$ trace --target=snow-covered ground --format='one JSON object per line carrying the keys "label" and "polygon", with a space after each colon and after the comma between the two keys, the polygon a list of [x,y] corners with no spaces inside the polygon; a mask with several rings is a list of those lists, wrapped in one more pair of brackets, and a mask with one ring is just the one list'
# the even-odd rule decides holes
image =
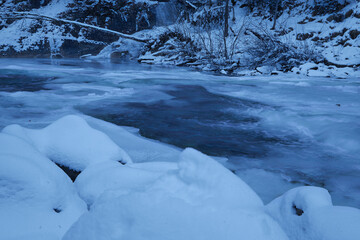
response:
{"label": "snow-covered ground", "polygon": [[[315,239],[355,239],[359,236],[360,210],[355,208],[333,206],[330,195],[325,189],[313,187],[303,187],[292,189],[266,206],[254,191],[242,180],[213,159],[191,148],[178,153],[174,163],[166,162],[131,163],[129,157],[126,165],[106,159],[107,152],[112,153],[111,148],[105,149],[95,147],[116,144],[110,140],[103,142],[94,132],[101,133],[102,128],[111,128],[113,133],[118,137],[138,145],[138,152],[146,152],[141,146],[142,138],[125,134],[120,127],[94,119],[88,119],[89,124],[97,125],[97,129],[93,129],[80,116],[70,115],[62,118],[42,130],[43,135],[31,134],[32,138],[27,138],[28,130],[17,125],[17,131],[11,131],[14,127],[5,128],[0,134],[1,182],[0,209],[2,213],[0,219],[2,230],[0,235],[6,239],[148,239],[235,239],[242,238],[258,240]],[[70,168],[78,168],[78,162],[69,161],[73,156],[75,160],[88,164],[88,159],[95,155],[104,161],[90,163],[80,174],[73,184],[67,176],[44,154],[36,143],[38,141],[48,141],[49,149],[57,149],[58,157],[66,162]],[[64,138],[55,143],[51,141],[60,132],[67,132],[70,128],[72,136],[83,136],[81,143]],[[158,143],[152,147],[167,155],[169,150]],[[81,130],[71,129],[77,125]],[[134,162],[143,160],[134,158]]]}
{"label": "snow-covered ground", "polygon": [[[0,60],[0,126],[3,130],[0,134],[0,234],[7,239],[65,239],[235,239],[351,239],[356,240],[359,236],[360,212],[357,208],[332,206],[337,205],[359,207],[360,150],[360,118],[359,79],[337,79],[287,74],[269,77],[231,77],[209,75],[180,68],[164,68],[131,64],[117,64],[71,60],[7,60]],[[55,163],[81,172],[73,183]],[[143,138],[135,128],[117,126],[106,121],[137,127],[141,134],[164,142]],[[212,158],[190,148],[180,149],[189,146],[219,157]],[[301,187],[305,185],[321,186],[331,191],[316,187]],[[87,115],[101,117],[105,122]]]}

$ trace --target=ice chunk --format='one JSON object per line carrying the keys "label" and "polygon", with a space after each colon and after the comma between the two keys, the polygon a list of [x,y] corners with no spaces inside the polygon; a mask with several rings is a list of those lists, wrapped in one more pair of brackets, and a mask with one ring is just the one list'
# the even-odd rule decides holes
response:
{"label": "ice chunk", "polygon": [[18,125],[11,125],[3,129],[3,132],[9,134],[16,136],[28,142],[38,149],[39,151],[58,164],[66,166],[74,170],[81,171],[91,164],[106,161],[120,161],[124,163],[131,162],[130,157],[106,135],[103,133],[90,127],[85,120],[80,117],[73,115],[69,115],[60,119],[43,129],[37,130],[24,128]]}
{"label": "ice chunk", "polygon": [[79,198],[71,181],[62,170],[58,168],[55,164],[41,154],[29,144],[16,137],[1,133],[0,134],[0,223],[1,239],[59,239],[67,230],[86,210],[86,204]]}
{"label": "ice chunk", "polygon": [[287,192],[282,196],[274,200],[266,206],[268,213],[279,223],[290,239],[298,240],[302,239],[313,240],[321,239],[332,240],[355,240],[359,239],[360,233],[360,210],[355,208],[334,206],[332,204],[331,197],[326,189],[315,187],[298,187]]}

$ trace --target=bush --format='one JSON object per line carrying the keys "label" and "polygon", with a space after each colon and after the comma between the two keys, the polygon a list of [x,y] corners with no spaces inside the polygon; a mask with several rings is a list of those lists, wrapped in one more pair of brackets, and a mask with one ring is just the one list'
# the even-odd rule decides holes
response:
{"label": "bush", "polygon": [[248,30],[254,37],[255,41],[251,41],[251,42],[247,44],[246,53],[250,56],[249,61],[254,68],[259,66],[266,65],[271,65],[276,66],[277,69],[285,72],[289,71],[294,67],[299,65],[304,62],[309,61],[317,62],[321,61],[320,55],[313,49],[304,41],[301,46],[293,44],[286,43],[281,41],[276,37],[266,32],[261,34],[252,30]]}

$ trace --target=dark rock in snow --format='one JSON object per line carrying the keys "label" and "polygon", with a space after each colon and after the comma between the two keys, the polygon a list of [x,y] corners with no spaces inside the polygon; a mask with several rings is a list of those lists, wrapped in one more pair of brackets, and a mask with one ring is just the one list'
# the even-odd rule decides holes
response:
{"label": "dark rock in snow", "polygon": [[355,39],[359,36],[360,32],[359,30],[353,29],[355,30],[351,30],[349,33],[349,34],[351,38],[351,39]]}

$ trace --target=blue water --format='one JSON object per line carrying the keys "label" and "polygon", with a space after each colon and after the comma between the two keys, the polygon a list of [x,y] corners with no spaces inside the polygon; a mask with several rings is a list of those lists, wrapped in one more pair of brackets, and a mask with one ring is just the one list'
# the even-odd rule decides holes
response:
{"label": "blue water", "polygon": [[[120,125],[132,126],[140,129],[140,133],[146,137],[155,139],[181,147],[192,147],[210,155],[223,156],[245,155],[254,158],[263,156],[267,154],[271,145],[276,144],[290,144],[297,139],[281,138],[272,135],[257,126],[260,120],[259,117],[253,116],[245,111],[249,109],[272,108],[259,102],[220,95],[208,92],[204,87],[197,85],[166,85],[162,87],[162,92],[168,94],[172,98],[165,100],[160,100],[149,102],[121,102],[101,100],[93,104],[88,104],[77,107],[83,113]],[[232,110],[241,111],[241,114],[236,113]]]}
{"label": "blue water", "polygon": [[86,62],[78,60],[18,60],[0,60],[0,127],[15,123],[30,127],[42,127],[67,114],[80,113],[96,117],[120,125],[132,126],[138,128],[141,135],[183,148],[192,147],[210,155],[226,157],[230,160],[225,165],[240,176],[259,192],[267,192],[271,186],[273,194],[269,193],[269,199],[287,188],[300,185],[312,185],[326,187],[331,193],[336,204],[356,206],[360,206],[360,79],[311,78],[294,75],[260,77],[234,77],[216,76],[180,68],[158,67],[135,64],[117,64],[106,62]]}

